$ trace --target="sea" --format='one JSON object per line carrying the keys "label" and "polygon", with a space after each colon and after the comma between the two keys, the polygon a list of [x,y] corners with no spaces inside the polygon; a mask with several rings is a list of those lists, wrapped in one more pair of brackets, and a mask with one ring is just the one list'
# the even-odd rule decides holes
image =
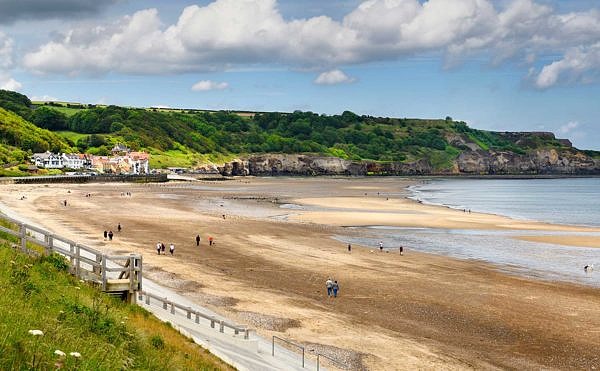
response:
{"label": "sea", "polygon": [[[583,235],[600,236],[600,232],[541,232],[506,230],[501,231],[485,230],[416,228],[401,228],[381,226],[359,227],[366,231],[360,237],[336,236],[345,242],[376,247],[380,239],[388,249],[396,250],[401,244],[407,253],[412,250],[493,264],[505,272],[543,280],[569,282],[600,287],[600,248],[573,247],[544,243],[523,241],[513,238],[517,235]],[[451,178],[426,180],[409,188],[410,197],[423,203],[440,205],[461,210],[502,215],[517,219],[583,226],[600,227],[600,178],[515,179],[493,179]],[[583,266],[595,264],[596,271],[585,273]]]}

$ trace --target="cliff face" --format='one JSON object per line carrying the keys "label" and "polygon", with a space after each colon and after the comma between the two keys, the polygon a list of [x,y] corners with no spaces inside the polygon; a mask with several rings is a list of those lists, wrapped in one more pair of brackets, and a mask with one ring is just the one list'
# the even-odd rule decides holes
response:
{"label": "cliff face", "polygon": [[600,161],[595,160],[581,152],[571,150],[561,151],[560,152],[554,149],[543,149],[533,151],[527,154],[522,155],[511,152],[481,151],[466,151],[460,154],[456,161],[458,167],[459,173],[472,174],[571,174],[575,175],[594,174],[600,174]]}
{"label": "cliff face", "polygon": [[233,161],[224,165],[218,169],[220,173],[227,176],[232,175],[428,175],[439,174],[500,175],[562,175],[585,175],[600,174],[600,161],[593,159],[582,152],[571,150],[558,151],[554,149],[537,150],[523,155],[510,152],[475,150],[464,150],[455,160],[451,170],[436,173],[427,159],[421,159],[415,162],[392,162],[352,161],[338,158],[312,155],[282,154],[269,154],[249,157],[245,159]]}

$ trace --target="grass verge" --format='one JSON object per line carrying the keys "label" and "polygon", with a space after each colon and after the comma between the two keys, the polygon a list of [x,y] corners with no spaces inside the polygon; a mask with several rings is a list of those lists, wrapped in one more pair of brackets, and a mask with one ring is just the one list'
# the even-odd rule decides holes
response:
{"label": "grass verge", "polygon": [[106,295],[68,274],[66,262],[62,257],[57,255],[35,258],[22,254],[9,247],[10,242],[0,240],[0,327],[0,370],[44,369],[113,370],[124,369],[157,370],[233,370],[228,365],[143,309],[135,305],[129,305]]}

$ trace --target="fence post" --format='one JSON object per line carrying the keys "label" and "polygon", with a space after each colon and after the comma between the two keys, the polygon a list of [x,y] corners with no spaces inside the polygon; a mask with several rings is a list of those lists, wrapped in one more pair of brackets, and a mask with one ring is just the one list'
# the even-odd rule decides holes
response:
{"label": "fence post", "polygon": [[147,293],[146,295],[146,304],[149,305],[150,305],[150,297]]}
{"label": "fence post", "polygon": [[187,314],[187,318],[190,319],[191,319],[192,310],[193,309],[188,307]]}
{"label": "fence post", "polygon": [[105,291],[106,291],[107,286],[106,263],[106,256],[104,255],[101,256],[102,260],[102,290]]}
{"label": "fence post", "polygon": [[275,344],[275,336],[273,336],[272,339],[272,356],[274,356]]}
{"label": "fence post", "polygon": [[53,235],[48,235],[47,238],[47,251],[48,255],[52,253],[54,249],[54,245],[53,240],[54,240]]}
{"label": "fence post", "polygon": [[306,367],[305,366],[305,350],[303,346],[302,348],[302,368]]}
{"label": "fence post", "polygon": [[137,289],[141,291],[142,289],[142,275],[143,261],[143,257],[142,255],[138,255],[136,261],[139,265],[139,271],[137,271],[135,272],[137,281]]}
{"label": "fence post", "polygon": [[224,322],[222,321],[221,320],[220,325],[219,331],[222,333],[224,332]]}
{"label": "fence post", "polygon": [[21,248],[24,252],[27,250],[26,243],[27,242],[26,237],[26,228],[25,224],[21,223],[19,227],[19,234],[20,238]]}
{"label": "fence post", "polygon": [[317,354],[317,371],[321,370],[320,369],[320,354]]}
{"label": "fence post", "polygon": [[196,313],[195,318],[195,323],[199,324],[199,315],[200,314]]}
{"label": "fence post", "polygon": [[73,244],[71,242],[69,245],[69,250],[71,254],[71,256],[69,256],[70,263],[72,268],[74,268],[74,260],[75,262],[73,255],[75,251],[75,248]]}
{"label": "fence post", "polygon": [[163,309],[166,310],[167,310],[168,302],[166,297],[163,302]]}
{"label": "fence post", "polygon": [[134,289],[135,277],[135,256],[134,254],[130,254],[129,261],[129,265],[128,270],[129,268],[129,292],[132,293],[136,290]]}
{"label": "fence post", "polygon": [[247,340],[249,339],[249,334],[250,330],[249,329],[245,329],[244,339]]}
{"label": "fence post", "polygon": [[173,302],[171,302],[171,314],[175,314],[175,303]]}
{"label": "fence post", "polygon": [[[101,267],[99,266],[93,266],[92,269],[92,273],[100,275],[101,273]],[[95,257],[95,261],[99,264],[101,264],[102,260],[102,256],[96,254]]]}
{"label": "fence post", "polygon": [[81,266],[80,261],[80,247],[77,243],[75,246],[75,254],[76,272],[76,277],[80,277],[80,270]]}

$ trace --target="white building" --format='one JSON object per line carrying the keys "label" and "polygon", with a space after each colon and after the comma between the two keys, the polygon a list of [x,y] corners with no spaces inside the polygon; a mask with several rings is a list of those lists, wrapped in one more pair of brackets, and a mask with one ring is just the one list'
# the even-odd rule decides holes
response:
{"label": "white building", "polygon": [[63,153],[62,155],[64,167],[66,168],[73,169],[91,168],[91,161],[85,155],[81,154],[67,154]]}
{"label": "white building", "polygon": [[55,154],[51,152],[47,151],[43,153],[36,153],[32,155],[31,162],[34,163],[37,167],[50,168],[64,168],[63,157],[59,154]]}
{"label": "white building", "polygon": [[60,169],[64,168],[75,169],[91,168],[91,162],[86,155],[80,154],[71,154],[59,153],[57,154],[47,151],[43,153],[35,153],[31,158],[31,162],[35,164],[37,167],[41,167],[49,169]]}

